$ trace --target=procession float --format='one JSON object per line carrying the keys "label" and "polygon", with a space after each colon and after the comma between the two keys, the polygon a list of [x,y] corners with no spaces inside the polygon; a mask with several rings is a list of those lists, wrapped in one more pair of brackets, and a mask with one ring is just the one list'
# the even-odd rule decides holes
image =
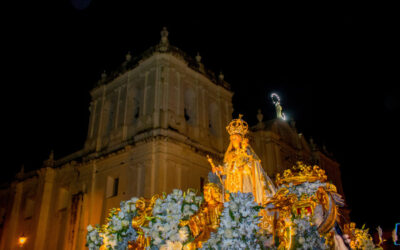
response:
{"label": "procession float", "polygon": [[226,151],[222,164],[215,164],[213,160],[207,156],[212,169],[209,176],[209,183],[205,184],[203,194],[197,194],[195,190],[174,190],[169,194],[158,194],[148,199],[135,197],[120,203],[120,207],[111,210],[105,224],[100,226],[87,226],[87,245],[90,250],[101,249],[283,249],[377,249],[366,229],[357,229],[354,223],[342,225],[338,223],[339,209],[344,203],[335,186],[327,181],[327,177],[324,170],[317,166],[312,166],[299,162],[294,166],[277,175],[274,183],[265,172],[258,157],[249,144],[248,137],[248,126],[240,114],[238,119],[233,119],[226,128],[230,136],[230,143]]}

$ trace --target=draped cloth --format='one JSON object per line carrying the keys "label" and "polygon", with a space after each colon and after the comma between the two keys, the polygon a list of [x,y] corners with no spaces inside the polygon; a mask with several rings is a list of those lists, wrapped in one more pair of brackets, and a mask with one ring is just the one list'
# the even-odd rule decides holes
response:
{"label": "draped cloth", "polygon": [[225,190],[230,193],[239,192],[245,193],[252,192],[256,202],[261,205],[265,204],[275,193],[276,189],[273,183],[262,167],[260,160],[249,144],[246,147],[228,152],[228,156],[224,162],[224,173],[226,177],[224,185]]}

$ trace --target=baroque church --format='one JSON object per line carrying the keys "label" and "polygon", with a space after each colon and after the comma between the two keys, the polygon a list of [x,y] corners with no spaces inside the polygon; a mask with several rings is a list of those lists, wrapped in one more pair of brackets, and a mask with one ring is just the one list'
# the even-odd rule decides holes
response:
{"label": "baroque church", "polygon": [[[233,92],[221,73],[217,76],[203,65],[199,54],[193,58],[169,43],[168,32],[165,28],[161,31],[161,41],[135,59],[128,53],[125,61],[117,71],[109,75],[103,73],[97,85],[91,92],[89,126],[86,141],[81,150],[56,160],[52,154],[36,172],[20,172],[10,184],[0,188],[0,249],[18,249],[18,239],[22,236],[27,237],[25,248],[30,249],[85,249],[87,224],[103,224],[110,208],[119,206],[120,201],[136,197],[150,197],[155,194],[164,192],[169,193],[175,188],[185,190],[190,187],[201,191],[211,169],[206,156],[221,161],[230,140],[225,128],[232,119],[233,108],[232,103]],[[250,128],[250,143],[261,160],[262,166],[271,178],[301,161],[310,164],[317,164],[326,171],[330,181],[338,187],[338,192],[343,195],[339,165],[331,156],[319,148],[311,141],[306,141],[293,124],[280,118],[264,121],[260,111],[257,117],[259,123]]]}

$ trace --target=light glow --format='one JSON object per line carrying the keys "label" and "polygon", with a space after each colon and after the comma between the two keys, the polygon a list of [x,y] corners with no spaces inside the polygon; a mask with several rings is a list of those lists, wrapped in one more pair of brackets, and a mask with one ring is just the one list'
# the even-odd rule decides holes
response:
{"label": "light glow", "polygon": [[28,238],[24,236],[20,236],[22,237],[19,237],[18,242],[21,247],[26,243],[27,239]]}
{"label": "light glow", "polygon": [[277,114],[278,118],[280,118],[284,120],[287,120],[286,115],[282,112],[282,108],[280,104],[280,98],[278,94],[274,93],[272,93],[271,96],[272,101],[275,106],[277,109]]}
{"label": "light glow", "polygon": [[276,105],[278,102],[280,105],[280,98],[276,93],[272,93],[271,95],[271,99],[272,99],[274,105]]}

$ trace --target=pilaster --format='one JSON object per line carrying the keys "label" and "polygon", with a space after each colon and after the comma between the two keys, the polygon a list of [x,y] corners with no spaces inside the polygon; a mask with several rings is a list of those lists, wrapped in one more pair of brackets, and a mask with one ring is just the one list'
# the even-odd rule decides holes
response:
{"label": "pilaster", "polygon": [[34,248],[38,250],[45,249],[46,243],[46,236],[52,237],[47,234],[47,228],[49,223],[51,204],[52,204],[52,200],[54,185],[55,174],[55,170],[51,168],[47,167],[40,170],[41,174],[44,178],[43,186],[43,190],[40,209],[39,212],[39,217],[37,226],[36,231],[36,237],[35,241]]}
{"label": "pilaster", "polygon": [[19,182],[15,187],[15,196],[13,204],[10,218],[8,226],[8,230],[4,230],[3,232],[2,239],[2,249],[16,249],[17,245],[18,235],[21,232],[17,232],[21,211],[21,205],[24,182]]}

